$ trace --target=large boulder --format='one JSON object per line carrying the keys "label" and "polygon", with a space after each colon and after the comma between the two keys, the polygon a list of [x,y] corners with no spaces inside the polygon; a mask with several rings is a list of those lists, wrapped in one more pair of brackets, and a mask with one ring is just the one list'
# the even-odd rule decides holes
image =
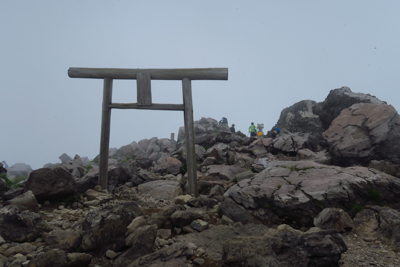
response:
{"label": "large boulder", "polygon": [[132,222],[132,220],[138,216],[142,215],[142,212],[136,202],[129,201],[125,202],[111,203],[91,210],[87,215],[84,222],[82,224],[82,229],[86,232],[84,233],[81,245],[82,250],[87,251],[97,251],[104,252],[110,249],[117,252],[125,246],[125,235],[127,226]]}
{"label": "large boulder", "polygon": [[[131,177],[127,174],[124,168],[119,166],[120,167],[109,167],[108,172],[108,177],[107,181],[108,189],[114,188],[118,186],[118,185],[122,185],[129,181]],[[77,186],[77,192],[82,193],[89,189],[93,189],[98,183],[99,173],[97,172],[93,172],[95,173],[89,173],[84,176],[76,182]]]}
{"label": "large boulder", "polygon": [[305,100],[298,102],[291,106],[282,110],[278,123],[281,130],[284,128],[291,132],[309,133],[320,134],[323,132],[322,123],[318,115],[314,114],[313,109],[317,104],[317,102],[310,100]]}
{"label": "large boulder", "polygon": [[373,206],[368,206],[358,213],[356,215],[354,219],[355,232],[361,236],[364,240],[369,241],[373,241],[377,239],[385,239],[400,248],[400,212],[396,210],[387,207]]}
{"label": "large boulder", "polygon": [[88,266],[92,260],[92,256],[90,254],[82,253],[68,253],[62,250],[58,249],[53,249],[43,253],[29,261],[27,267],[35,267],[39,266],[44,267],[55,267],[53,266],[62,267],[73,267],[71,266],[80,267]]}
{"label": "large boulder", "polygon": [[223,249],[223,262],[228,266],[241,266],[245,267],[268,266],[296,266],[300,267],[319,266],[337,266],[342,254],[348,249],[340,234],[333,230],[327,230],[318,232],[301,234],[294,231],[279,231],[271,229],[268,233],[263,236],[240,236],[234,237],[225,243]]}
{"label": "large boulder", "polygon": [[396,110],[392,106],[383,104],[360,103],[355,104],[341,112],[339,116],[334,119],[329,129],[324,132],[324,136],[328,142],[331,152],[336,156],[336,160],[341,164],[345,165],[356,164],[366,164],[371,160],[382,160],[386,159],[396,164],[400,164],[400,155],[398,152],[400,148],[400,117]]}
{"label": "large boulder", "polygon": [[349,87],[344,87],[332,90],[324,101],[319,103],[313,107],[313,112],[318,115],[321,121],[324,130],[328,129],[332,121],[340,114],[342,110],[348,108],[354,104],[359,103],[370,103],[379,105],[382,104],[388,104],[385,102],[380,100],[374,96],[372,96],[369,94],[359,93],[355,93],[351,91]]}
{"label": "large boulder", "polygon": [[33,191],[28,190],[28,191],[10,200],[10,205],[13,205],[17,207],[21,211],[27,210],[29,211],[36,212],[40,209],[39,208],[37,200],[32,192]]}
{"label": "large boulder", "polygon": [[166,154],[163,156],[155,162],[154,169],[155,172],[166,174],[168,173],[176,175],[176,174],[180,173],[182,165],[181,161],[175,158],[170,156]]}
{"label": "large boulder", "polygon": [[41,219],[39,214],[33,212],[25,211],[20,211],[17,207],[12,205],[8,205],[0,209],[0,236],[4,238],[7,242],[32,242],[45,233],[51,231],[50,226],[46,222]]}
{"label": "large boulder", "polygon": [[152,196],[153,198],[173,201],[176,197],[182,194],[182,191],[180,183],[175,181],[159,180],[155,180],[157,181],[153,181],[141,184],[138,187],[138,192],[142,194],[148,194]]}
{"label": "large boulder", "polygon": [[42,201],[52,199],[60,199],[68,197],[76,194],[77,190],[77,186],[74,178],[72,174],[68,172],[62,167],[56,167],[55,169],[45,168],[38,169],[33,171],[30,175],[24,187],[24,192],[31,190],[39,202]]}
{"label": "large boulder", "polygon": [[351,211],[354,205],[373,205],[377,203],[395,208],[400,206],[400,179],[381,172],[362,167],[351,167],[345,168],[320,164],[310,161],[274,161],[269,163],[268,167],[260,173],[256,174],[254,178],[243,180],[226,191],[225,196],[229,196],[251,212],[258,209],[264,209],[272,212],[288,222],[295,222],[299,225],[311,227],[314,219],[324,208],[331,207],[341,208],[346,211]]}
{"label": "large boulder", "polygon": [[32,171],[33,171],[31,167],[28,165],[24,163],[17,163],[7,168],[8,173],[7,171],[8,176],[13,177],[25,176],[29,176]]}

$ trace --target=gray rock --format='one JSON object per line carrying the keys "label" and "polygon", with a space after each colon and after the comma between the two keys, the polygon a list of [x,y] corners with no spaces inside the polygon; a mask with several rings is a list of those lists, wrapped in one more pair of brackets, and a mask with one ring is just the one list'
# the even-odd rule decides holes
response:
{"label": "gray rock", "polygon": [[29,165],[22,163],[17,163],[7,168],[7,173],[11,178],[11,176],[15,177],[24,176],[29,176],[32,171],[33,171],[31,167]]}
{"label": "gray rock", "polygon": [[88,254],[84,253],[66,253],[65,251],[57,249],[53,249],[46,252],[32,259],[27,266],[30,267],[40,266],[43,267],[55,267],[53,266],[62,267],[68,267],[75,266],[79,267],[88,266],[92,260],[92,256]]}
{"label": "gray rock", "polygon": [[27,211],[19,211],[16,206],[9,205],[0,209],[0,234],[6,241],[21,242],[31,242],[42,235],[45,232],[49,232],[51,229],[47,223],[41,219],[39,214]]}
{"label": "gray rock", "polygon": [[[280,218],[284,218],[290,222],[296,221],[299,225],[313,226],[313,220],[324,208],[332,206],[346,210],[350,210],[354,202],[363,205],[380,203],[382,205],[397,207],[400,200],[400,179],[381,172],[370,170],[364,167],[350,167],[346,168],[324,165],[309,161],[272,161],[266,169],[257,175],[251,180],[244,180],[233,186],[224,195],[229,196],[243,207],[249,209],[249,212],[259,209],[270,210]],[[224,214],[231,218],[228,214]]]}
{"label": "gray rock", "polygon": [[349,87],[344,87],[332,90],[331,90],[329,94],[324,101],[320,103],[315,107],[313,108],[313,112],[318,115],[320,119],[325,130],[329,128],[331,123],[343,110],[348,108],[354,104],[359,103],[370,103],[379,105],[382,104],[388,104],[385,102],[380,100],[374,96],[372,96],[369,94],[359,93],[355,93],[351,91]]}
{"label": "gray rock", "polygon": [[142,194],[149,194],[155,199],[161,199],[173,201],[177,196],[182,194],[182,190],[180,186],[180,183],[175,181],[171,181],[157,180],[158,181],[153,181],[138,185],[138,192]]}
{"label": "gray rock", "polygon": [[120,250],[121,248],[125,246],[125,238],[126,228],[132,221],[136,217],[142,215],[142,212],[135,202],[120,202],[118,203],[114,203],[99,207],[97,207],[89,212],[86,217],[84,222],[82,224],[82,228],[85,232],[81,245],[81,248],[85,251],[90,251],[94,250],[103,252],[103,253],[109,249],[116,251]]}
{"label": "gray rock", "polygon": [[71,174],[61,167],[54,168],[56,169],[43,168],[35,170],[31,173],[24,187],[24,192],[31,190],[39,202],[42,201],[52,199],[60,199],[68,197],[76,194],[77,190],[77,186],[75,180]]}
{"label": "gray rock", "polygon": [[63,153],[59,158],[63,164],[64,163],[65,163],[73,159],[65,153]]}
{"label": "gray rock", "polygon": [[81,243],[83,236],[84,232],[82,231],[75,231],[71,229],[67,229],[69,230],[54,230],[50,232],[45,235],[45,243],[47,248],[50,249],[60,249],[66,252],[72,252],[76,250]]}
{"label": "gray rock", "polygon": [[152,252],[154,245],[156,237],[157,229],[157,225],[147,225],[145,226],[141,226],[137,228],[127,237],[126,244],[128,246],[130,246],[130,248],[122,253],[115,261],[113,266],[119,267],[123,267],[128,266],[131,262],[140,257],[148,254]]}
{"label": "gray rock", "polygon": [[[265,236],[240,236],[234,237],[225,243],[223,249],[224,253],[223,257],[223,261],[226,265],[233,266],[244,266],[248,267],[257,266],[297,266],[301,267],[316,266],[337,266],[342,253],[346,251],[347,247],[340,234],[333,230],[328,230],[312,233],[307,233],[300,235],[290,232],[277,232],[271,229]],[[244,251],[248,253],[241,253]]]}
{"label": "gray rock", "polygon": [[37,212],[39,209],[38,203],[36,198],[31,190],[28,190],[28,191],[18,196],[17,196],[11,200],[10,201],[10,205],[13,205],[17,207],[20,211],[29,210],[27,211]]}
{"label": "gray rock", "polygon": [[315,226],[325,230],[331,229],[335,230],[340,233],[343,232],[350,231],[353,229],[354,225],[352,220],[348,213],[341,209],[335,208],[325,208],[324,210],[320,212],[316,218],[314,220],[314,224]]}
{"label": "gray rock", "polygon": [[400,116],[392,106],[383,104],[378,105],[366,103],[367,104],[356,104],[342,111],[338,117],[332,123],[328,130],[323,133],[328,142],[331,152],[336,156],[338,161],[341,161],[347,164],[360,163],[364,163],[373,160],[379,160],[386,159],[396,164],[400,164],[400,157],[398,151],[400,148],[400,142],[398,137],[400,134]]}

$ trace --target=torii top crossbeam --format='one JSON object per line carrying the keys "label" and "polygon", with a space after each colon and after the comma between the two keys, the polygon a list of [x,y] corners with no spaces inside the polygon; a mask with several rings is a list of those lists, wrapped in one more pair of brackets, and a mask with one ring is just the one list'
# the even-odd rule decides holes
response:
{"label": "torii top crossbeam", "polygon": [[[184,119],[186,144],[187,168],[190,194],[198,197],[196,172],[197,170],[194,134],[193,110],[191,84],[191,80],[228,80],[228,68],[201,68],[179,69],[131,69],[109,68],[69,68],[68,73],[69,77],[74,78],[87,78],[104,79],[101,130],[99,172],[99,178],[98,183],[103,189],[107,189],[108,169],[108,156],[109,144],[111,113],[111,108],[128,109],[176,110],[184,111]],[[156,104],[152,103],[151,92],[151,80],[182,80],[183,104]],[[112,83],[113,79],[135,79],[137,82],[137,103],[130,103],[126,104],[112,103]]]}

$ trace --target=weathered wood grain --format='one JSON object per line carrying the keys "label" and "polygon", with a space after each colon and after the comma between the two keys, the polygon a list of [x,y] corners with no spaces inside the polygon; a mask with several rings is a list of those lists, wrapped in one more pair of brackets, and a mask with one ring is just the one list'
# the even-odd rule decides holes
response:
{"label": "weathered wood grain", "polygon": [[138,106],[148,106],[152,104],[151,85],[151,74],[149,73],[139,73],[138,72],[136,82],[137,80],[137,102]]}
{"label": "weathered wood grain", "polygon": [[101,130],[100,147],[99,172],[98,185],[100,185],[102,189],[107,189],[108,171],[109,142],[110,138],[111,109],[109,105],[112,101],[112,90],[113,80],[109,78],[104,78],[103,95],[102,111]]}
{"label": "weathered wood grain", "polygon": [[182,80],[182,85],[184,108],[184,118],[185,132],[186,144],[187,168],[188,176],[189,190],[190,194],[194,196],[194,197],[198,197],[197,180],[197,166],[195,150],[194,122],[193,121],[193,112],[192,95],[191,80],[186,78]]}
{"label": "weathered wood grain", "polygon": [[136,103],[111,103],[110,105],[109,103],[109,108],[122,109],[138,109],[157,110],[164,110],[179,111],[183,111],[184,109],[184,105],[182,104],[168,104],[154,103],[148,106],[143,106],[139,105]]}
{"label": "weathered wood grain", "polygon": [[170,69],[132,69],[110,68],[79,68],[71,67],[68,71],[69,77],[74,78],[93,78],[102,79],[106,78],[119,79],[136,79],[138,73],[150,73],[152,80],[182,80],[185,78],[192,80],[228,80],[228,68],[192,68]]}

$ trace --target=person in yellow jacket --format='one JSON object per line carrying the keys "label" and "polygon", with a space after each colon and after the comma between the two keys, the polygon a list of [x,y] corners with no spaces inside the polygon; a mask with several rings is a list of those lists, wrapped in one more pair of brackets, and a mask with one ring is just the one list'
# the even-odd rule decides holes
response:
{"label": "person in yellow jacket", "polygon": [[251,124],[249,128],[250,137],[256,136],[256,127],[252,121]]}

